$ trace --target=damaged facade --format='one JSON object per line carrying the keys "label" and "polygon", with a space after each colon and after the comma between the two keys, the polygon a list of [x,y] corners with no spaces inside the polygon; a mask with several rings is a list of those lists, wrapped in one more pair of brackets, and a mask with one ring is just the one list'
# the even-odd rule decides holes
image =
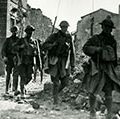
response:
{"label": "damaged facade", "polygon": [[[1,49],[4,42],[7,36],[8,38],[11,34],[10,29],[13,25],[21,26],[19,25],[18,10],[18,5],[19,7],[18,2],[18,0],[0,0],[0,51],[1,53]],[[27,10],[27,0],[19,0],[23,3],[22,4],[21,8],[23,12],[26,12]],[[0,67],[1,67],[0,71],[0,75],[4,74],[4,64],[2,60],[1,55],[0,56]]]}
{"label": "damaged facade", "polygon": [[36,30],[35,31],[33,35],[33,38],[37,38],[43,41],[45,41],[46,38],[51,34],[52,28],[52,23],[51,19],[44,15],[43,14],[41,10],[42,9],[31,8],[28,4],[28,10],[26,20],[26,24],[30,24],[34,26]]}
{"label": "damaged facade", "polygon": [[[0,53],[3,44],[7,36],[8,38],[11,34],[10,29],[13,25],[15,25],[19,27],[19,31],[20,33],[21,27],[21,23],[20,21],[22,16],[22,28],[23,26],[22,32],[25,29],[26,25],[30,24],[34,26],[36,30],[35,31],[33,35],[33,38],[37,38],[42,40],[43,41],[51,34],[52,28],[52,23],[51,19],[43,15],[41,10],[39,9],[32,8],[27,4],[27,0],[0,0],[0,32]],[[4,64],[1,57],[1,53],[0,56],[0,67],[1,67],[0,71],[0,75],[4,74]],[[23,32],[22,34],[24,35]],[[21,9],[21,13],[20,11]],[[17,34],[19,35],[19,33]]]}
{"label": "damaged facade", "polygon": [[106,16],[110,15],[112,20],[113,21],[116,28],[112,31],[114,32],[112,32],[117,42],[118,51],[118,55],[120,58],[120,12],[119,14],[113,13],[109,11],[103,9],[99,9],[99,10],[93,12],[82,17],[81,18],[80,22],[79,20],[77,24],[76,40],[76,54],[79,59],[80,55],[82,55],[82,48],[84,44],[87,40],[88,39],[91,37],[91,20],[94,16],[93,32],[93,36],[95,34],[97,34],[101,32],[101,25],[99,23],[106,18]]}
{"label": "damaged facade", "polygon": [[[10,28],[14,25],[15,25],[19,26],[19,22],[18,11],[18,4],[19,6],[18,0],[1,0],[0,3],[2,7],[1,6],[0,10],[2,10],[0,19],[2,19],[2,23],[1,21],[0,23],[2,26],[0,27],[0,31],[4,31],[4,33],[0,33],[1,39],[3,42],[5,38],[10,36],[11,35],[10,30]],[[19,0],[23,3],[22,4],[21,8],[24,13],[27,11],[27,0]]]}

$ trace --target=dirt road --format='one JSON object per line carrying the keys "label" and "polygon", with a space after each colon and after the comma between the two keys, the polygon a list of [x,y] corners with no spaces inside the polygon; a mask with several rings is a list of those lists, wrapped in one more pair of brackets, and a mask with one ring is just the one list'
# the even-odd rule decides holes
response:
{"label": "dirt road", "polygon": [[[41,92],[39,91],[43,89],[43,84],[39,84],[38,82],[29,84],[27,88],[29,93],[33,93],[38,95],[33,95],[26,99],[28,101],[23,101],[23,103],[17,102],[16,101],[15,97],[11,97],[10,99],[5,99],[3,96],[4,91],[5,87],[5,79],[4,77],[0,77],[0,119],[89,119],[89,112],[86,112],[82,110],[77,110],[70,108],[70,106],[69,105],[65,103],[61,103],[59,106],[59,108],[54,108],[54,105],[53,105],[51,100],[46,100],[41,97],[39,98],[40,94],[35,92]],[[31,104],[27,103],[32,101],[36,101],[39,106],[40,106],[39,109],[34,109]],[[44,84],[46,81],[50,81],[49,76],[44,76]],[[98,116],[98,119],[104,119],[104,117],[99,118]]]}

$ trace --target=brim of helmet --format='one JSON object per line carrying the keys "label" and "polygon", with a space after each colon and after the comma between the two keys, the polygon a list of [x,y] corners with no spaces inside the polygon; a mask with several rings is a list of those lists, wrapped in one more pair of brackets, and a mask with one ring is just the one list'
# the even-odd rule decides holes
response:
{"label": "brim of helmet", "polygon": [[[108,26],[111,28],[115,29],[116,27],[115,26],[111,26],[107,25]],[[101,23],[98,24],[103,25],[102,21]]]}

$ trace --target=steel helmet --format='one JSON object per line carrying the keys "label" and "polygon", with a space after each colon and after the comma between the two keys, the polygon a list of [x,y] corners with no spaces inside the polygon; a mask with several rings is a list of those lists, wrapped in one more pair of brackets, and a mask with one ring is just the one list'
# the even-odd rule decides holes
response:
{"label": "steel helmet", "polygon": [[11,27],[10,31],[13,33],[18,31],[18,27],[16,26],[12,26],[14,27]]}
{"label": "steel helmet", "polygon": [[27,25],[25,29],[25,32],[34,31],[35,31],[35,28],[31,25]]}
{"label": "steel helmet", "polygon": [[110,27],[111,28],[115,28],[113,21],[112,21],[110,16],[109,15],[105,18],[107,19],[105,19],[99,24]]}
{"label": "steel helmet", "polygon": [[68,28],[69,24],[67,21],[61,21],[59,25],[60,27],[63,26],[67,26]]}

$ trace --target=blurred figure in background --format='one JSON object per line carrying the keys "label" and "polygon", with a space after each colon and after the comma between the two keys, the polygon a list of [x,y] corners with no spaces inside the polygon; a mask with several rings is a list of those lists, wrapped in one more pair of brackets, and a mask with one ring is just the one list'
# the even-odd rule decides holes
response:
{"label": "blurred figure in background", "polygon": [[6,39],[4,43],[1,51],[2,57],[6,65],[6,86],[5,93],[8,94],[9,85],[10,83],[10,79],[12,71],[13,69],[13,90],[16,90],[17,86],[18,78],[18,74],[16,73],[16,69],[14,68],[15,66],[14,58],[16,55],[16,53],[14,51],[14,43],[15,45],[17,41],[18,43],[19,38],[17,36],[18,30],[17,26],[13,26],[10,30],[12,34],[10,37]]}

